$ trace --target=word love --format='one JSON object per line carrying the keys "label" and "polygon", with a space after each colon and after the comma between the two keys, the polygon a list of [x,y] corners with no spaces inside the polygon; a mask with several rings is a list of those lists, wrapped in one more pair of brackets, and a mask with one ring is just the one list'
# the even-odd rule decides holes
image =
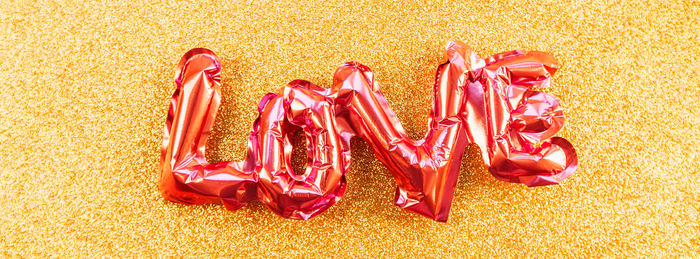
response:
{"label": "word love", "polygon": [[[577,167],[577,155],[572,145],[565,139],[552,136],[563,126],[564,118],[559,102],[552,96],[532,89],[549,86],[551,76],[558,67],[557,61],[547,53],[515,51],[499,54],[483,60],[468,46],[460,42],[450,42],[446,47],[448,61],[438,67],[433,93],[433,101],[428,132],[423,139],[416,141],[409,139],[376,82],[369,68],[356,62],[343,63],[335,73],[332,87],[326,90],[304,80],[291,81],[279,94],[270,93],[263,97],[258,107],[259,116],[252,125],[245,161],[210,163],[205,160],[206,141],[211,131],[220,102],[220,62],[214,53],[206,49],[194,49],[186,53],[179,63],[175,79],[177,88],[172,98],[165,128],[161,161],[161,189],[165,199],[186,204],[199,204],[221,202],[230,210],[235,210],[256,199],[282,217],[297,219],[308,219],[326,210],[341,198],[346,188],[345,174],[349,169],[351,160],[350,139],[358,135],[371,146],[376,156],[391,172],[397,183],[396,205],[438,221],[447,221],[465,147],[472,142],[479,146],[490,172],[498,179],[533,186],[555,184],[573,174]],[[289,138],[293,125],[304,130],[307,146],[308,161],[304,174],[294,174],[291,164],[292,145]]]}

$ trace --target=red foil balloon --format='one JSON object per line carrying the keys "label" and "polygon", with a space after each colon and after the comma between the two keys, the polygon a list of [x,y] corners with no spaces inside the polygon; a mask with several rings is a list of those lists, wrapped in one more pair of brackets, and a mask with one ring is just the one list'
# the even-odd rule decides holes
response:
{"label": "red foil balloon", "polygon": [[[356,135],[368,142],[381,162],[389,168],[398,185],[395,204],[438,221],[447,220],[457,180],[462,155],[467,143],[477,143],[492,174],[501,180],[524,183],[530,186],[555,184],[571,175],[577,167],[577,158],[573,146],[563,138],[550,138],[562,127],[564,120],[561,107],[555,97],[531,89],[548,86],[550,78],[558,66],[555,60],[545,53],[516,51],[500,54],[485,60],[480,58],[467,46],[460,42],[452,42],[447,45],[448,62],[439,66],[433,90],[433,104],[428,132],[423,139],[416,141],[409,139],[379,88],[369,68],[356,62],[345,63],[335,73],[333,87],[325,90],[307,81],[297,80],[288,84],[279,95],[271,93],[263,97],[258,107],[260,115],[255,121],[249,139],[246,160],[238,162],[208,163],[205,158],[206,141],[211,131],[220,101],[220,62],[214,53],[206,49],[194,49],[185,54],[179,64],[175,79],[177,88],[172,98],[163,140],[161,171],[161,189],[165,199],[186,204],[222,202],[228,209],[235,210],[256,199],[282,217],[297,219],[308,219],[324,211],[340,199],[346,188],[345,174],[350,166],[350,139]],[[295,175],[290,164],[292,147],[289,137],[291,125],[299,127],[305,132],[308,148],[308,161],[304,175]]]}

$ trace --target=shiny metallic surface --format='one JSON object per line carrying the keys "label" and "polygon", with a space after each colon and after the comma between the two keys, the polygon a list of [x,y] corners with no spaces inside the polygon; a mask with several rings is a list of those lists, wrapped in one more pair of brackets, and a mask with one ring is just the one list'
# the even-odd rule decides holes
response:
{"label": "shiny metallic surface", "polygon": [[520,183],[532,186],[555,184],[573,174],[577,167],[578,159],[574,148],[566,139],[556,137],[549,139],[563,127],[564,120],[563,111],[559,103],[553,96],[534,90],[549,86],[551,77],[558,68],[558,62],[549,54],[533,51],[528,52],[512,51],[495,55],[485,60],[483,67],[474,67],[468,72],[469,77],[466,89],[469,93],[465,104],[464,117],[470,142],[475,143],[480,147],[484,161],[489,165],[489,170],[496,178],[506,181]]}
{"label": "shiny metallic surface", "polygon": [[[482,60],[469,46],[457,41],[446,44],[447,62],[438,67],[432,95],[433,101],[428,132],[422,140],[411,140],[383,95],[369,68],[356,62],[348,62],[336,70],[332,87],[326,90],[304,80],[291,81],[279,94],[270,93],[258,104],[259,116],[253,124],[245,161],[208,163],[205,158],[206,141],[212,129],[220,99],[220,62],[214,53],[205,49],[192,49],[181,58],[175,78],[177,88],[172,98],[163,141],[161,171],[161,189],[165,199],[186,204],[221,202],[229,209],[235,210],[256,199],[281,216],[294,219],[308,219],[326,210],[341,198],[346,188],[345,175],[349,169],[351,160],[350,139],[356,135],[369,143],[378,159],[390,170],[397,184],[395,204],[438,221],[447,221],[463,153],[468,144],[473,143],[480,147],[485,162],[494,176],[504,181],[524,183],[529,186],[555,184],[573,174],[577,166],[577,157],[573,146],[563,138],[552,137],[564,124],[562,108],[554,97],[532,89],[549,86],[550,77],[558,67],[557,61],[546,53],[511,51]],[[291,165],[292,144],[289,138],[291,126],[302,128],[306,137],[308,161],[304,172],[294,172]]]}

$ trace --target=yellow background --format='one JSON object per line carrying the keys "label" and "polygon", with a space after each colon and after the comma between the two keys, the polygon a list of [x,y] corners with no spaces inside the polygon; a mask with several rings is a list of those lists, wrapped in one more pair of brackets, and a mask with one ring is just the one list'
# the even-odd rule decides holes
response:
{"label": "yellow background", "polygon": [[[275,1],[153,1],[118,0],[101,2],[3,1],[0,11],[0,255],[77,256],[121,255],[293,256],[306,257],[347,255],[374,256],[558,256],[699,255],[700,148],[699,1],[588,2],[480,1],[409,2],[333,1],[282,3]],[[412,138],[421,138],[426,129],[435,69],[442,61],[444,43],[456,38],[470,44],[484,57],[512,49],[548,51],[563,63],[548,92],[561,99],[568,121],[559,135],[570,140],[578,150],[580,169],[561,185],[532,188],[498,181],[488,174],[473,146],[466,152],[449,220],[445,225],[393,206],[394,181],[363,141],[355,141],[347,194],[337,205],[310,221],[296,221],[280,218],[257,202],[232,213],[219,205],[185,206],[163,201],[158,190],[159,149],[176,63],[189,48],[208,47],[223,59],[223,100],[208,156],[212,161],[241,160],[260,97],[299,77],[328,88],[337,65],[354,59],[372,68],[390,103]]]}

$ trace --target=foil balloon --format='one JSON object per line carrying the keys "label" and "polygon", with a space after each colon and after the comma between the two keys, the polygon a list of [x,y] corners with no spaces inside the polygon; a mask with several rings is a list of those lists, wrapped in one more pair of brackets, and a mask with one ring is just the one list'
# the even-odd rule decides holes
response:
{"label": "foil balloon", "polygon": [[[447,44],[447,62],[439,66],[432,92],[433,100],[428,132],[422,140],[410,140],[379,88],[370,69],[362,64],[350,62],[339,67],[335,73],[332,88],[325,89],[303,80],[292,81],[278,93],[266,94],[258,106],[259,116],[254,122],[249,138],[246,158],[242,161],[210,163],[205,158],[206,141],[211,132],[220,101],[220,62],[214,53],[206,49],[193,49],[185,54],[178,65],[175,80],[177,87],[172,97],[166,123],[161,156],[161,192],[166,199],[185,204],[223,203],[229,210],[235,210],[257,199],[277,214],[290,219],[308,219],[326,210],[341,198],[346,188],[345,175],[349,169],[351,160],[350,139],[357,136],[365,140],[372,148],[377,158],[389,169],[398,184],[394,204],[438,221],[447,221],[463,153],[467,145],[473,143],[479,146],[491,173],[498,179],[533,186],[555,184],[571,175],[577,168],[577,157],[573,146],[563,138],[551,137],[563,126],[564,118],[560,104],[553,96],[534,90],[549,85],[550,78],[558,67],[556,60],[546,53],[513,51],[482,59],[462,42],[451,42]],[[304,174],[293,173],[291,163],[292,144],[290,138],[292,127],[299,127],[305,132],[308,160]]]}

